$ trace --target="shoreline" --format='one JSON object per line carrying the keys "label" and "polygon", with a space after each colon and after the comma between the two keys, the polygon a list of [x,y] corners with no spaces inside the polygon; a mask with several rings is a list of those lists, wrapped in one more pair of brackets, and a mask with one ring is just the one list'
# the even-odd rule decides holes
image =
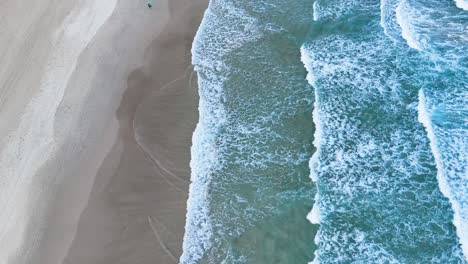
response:
{"label": "shoreline", "polygon": [[[162,30],[145,51],[145,57],[143,65],[133,70],[128,76],[126,89],[116,113],[119,124],[118,139],[112,150],[107,156],[95,181],[89,201],[80,218],[77,232],[64,263],[132,263],[137,260],[143,263],[177,263],[181,253],[190,173],[189,169],[191,138],[198,116],[197,110],[198,100],[196,87],[189,87],[192,76],[190,49],[196,31],[200,20],[204,10],[203,2],[172,1],[168,5],[170,15],[168,21]],[[104,171],[108,168],[116,166],[114,170]]]}

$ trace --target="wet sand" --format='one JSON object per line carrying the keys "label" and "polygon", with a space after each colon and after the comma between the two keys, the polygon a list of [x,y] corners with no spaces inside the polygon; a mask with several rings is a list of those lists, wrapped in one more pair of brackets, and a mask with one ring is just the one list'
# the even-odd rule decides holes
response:
{"label": "wet sand", "polygon": [[[120,124],[119,141],[109,155],[101,168],[88,204],[81,217],[76,236],[68,255],[64,263],[177,263],[181,252],[185,219],[187,195],[190,176],[189,168],[191,136],[198,118],[196,109],[198,102],[196,82],[190,63],[191,57],[190,51],[193,37],[201,18],[200,14],[205,6],[177,6],[177,2],[171,2],[173,12],[167,25],[146,51],[144,66],[135,69],[129,76],[127,82],[128,86],[116,113]],[[108,169],[115,165],[114,152],[122,152],[115,170]]]}
{"label": "wet sand", "polygon": [[[192,41],[207,5],[207,0],[163,0],[153,3],[153,9],[146,8],[145,1],[126,1],[120,0],[112,13],[79,55],[54,115],[53,124],[53,151],[31,176],[26,205],[27,223],[22,225],[19,237],[23,240],[12,246],[19,248],[12,254],[1,248],[0,263],[34,263],[42,264],[65,263],[176,263],[181,253],[190,172],[189,168],[191,136],[197,121],[197,94],[196,79],[190,64]],[[0,135],[6,135],[15,125],[16,116],[27,103],[31,85],[40,80],[45,70],[16,73],[9,68],[20,68],[22,61],[16,62],[10,53],[11,49],[6,43],[13,34],[0,38],[0,59],[15,62],[0,70],[0,82],[2,86]],[[38,8],[36,19],[52,16],[38,28],[50,34],[76,6],[51,0],[40,0],[46,7]],[[37,33],[17,40],[18,44],[32,42],[30,55],[35,59],[25,65],[31,69],[44,69],[47,62],[40,54],[54,51],[54,44],[40,38],[32,21],[25,31]],[[14,230],[5,232],[0,234],[0,242],[8,240]],[[12,74],[27,75],[16,83],[10,80]],[[8,94],[7,85],[21,87],[14,93]],[[11,8],[14,2],[8,1],[0,6]],[[61,10],[52,9],[58,4]]]}

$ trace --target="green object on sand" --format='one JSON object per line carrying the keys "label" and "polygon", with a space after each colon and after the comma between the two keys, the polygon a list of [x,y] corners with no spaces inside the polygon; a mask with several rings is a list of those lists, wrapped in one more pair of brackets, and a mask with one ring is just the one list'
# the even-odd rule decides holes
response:
{"label": "green object on sand", "polygon": [[152,6],[152,3],[151,2],[147,2],[148,9],[149,8],[153,7]]}

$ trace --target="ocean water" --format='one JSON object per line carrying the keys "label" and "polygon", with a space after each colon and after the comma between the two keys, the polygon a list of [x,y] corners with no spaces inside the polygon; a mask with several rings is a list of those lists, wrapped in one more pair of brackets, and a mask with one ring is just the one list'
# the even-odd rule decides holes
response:
{"label": "ocean water", "polygon": [[200,120],[193,137],[191,169],[192,175],[183,250],[182,263],[467,263],[468,251],[468,13],[464,0],[300,0],[290,1],[268,0],[255,1],[217,0],[210,3],[193,45],[193,62],[199,78]]}

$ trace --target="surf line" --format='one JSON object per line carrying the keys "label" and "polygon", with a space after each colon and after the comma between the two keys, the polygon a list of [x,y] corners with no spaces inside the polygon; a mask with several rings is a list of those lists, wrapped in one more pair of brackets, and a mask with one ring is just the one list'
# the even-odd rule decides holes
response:
{"label": "surf line", "polygon": [[[316,149],[309,162],[310,174],[311,180],[315,183],[316,187],[318,183],[318,178],[317,169],[320,165],[319,160],[321,153],[321,147],[323,143],[323,128],[321,120],[320,122],[319,109],[319,101],[315,79],[312,69],[309,65],[311,65],[311,59],[307,52],[307,51],[303,44],[300,49],[301,56],[301,60],[307,72],[306,78],[308,82],[314,90],[314,94],[315,98],[314,103],[314,108],[312,114],[312,118],[315,125],[313,144]],[[317,192],[315,196],[313,208],[312,209],[307,216],[307,219],[313,224],[320,225],[321,220],[320,209],[319,203],[320,199],[319,189],[317,187]],[[313,260],[310,264],[319,264],[319,254],[318,249],[320,237],[320,227],[314,239],[314,243],[316,244],[317,248],[314,254],[315,256]]]}
{"label": "surf line", "polygon": [[427,108],[423,89],[420,89],[418,93],[419,100],[418,107],[418,121],[425,127],[434,159],[436,163],[437,173],[437,179],[441,193],[448,199],[454,212],[453,219],[453,223],[456,229],[456,232],[460,242],[465,259],[468,259],[468,245],[466,235],[468,231],[467,219],[463,219],[461,212],[463,209],[459,202],[455,198],[451,191],[446,175],[445,175],[441,156],[437,144],[437,138],[433,129],[429,114]]}

